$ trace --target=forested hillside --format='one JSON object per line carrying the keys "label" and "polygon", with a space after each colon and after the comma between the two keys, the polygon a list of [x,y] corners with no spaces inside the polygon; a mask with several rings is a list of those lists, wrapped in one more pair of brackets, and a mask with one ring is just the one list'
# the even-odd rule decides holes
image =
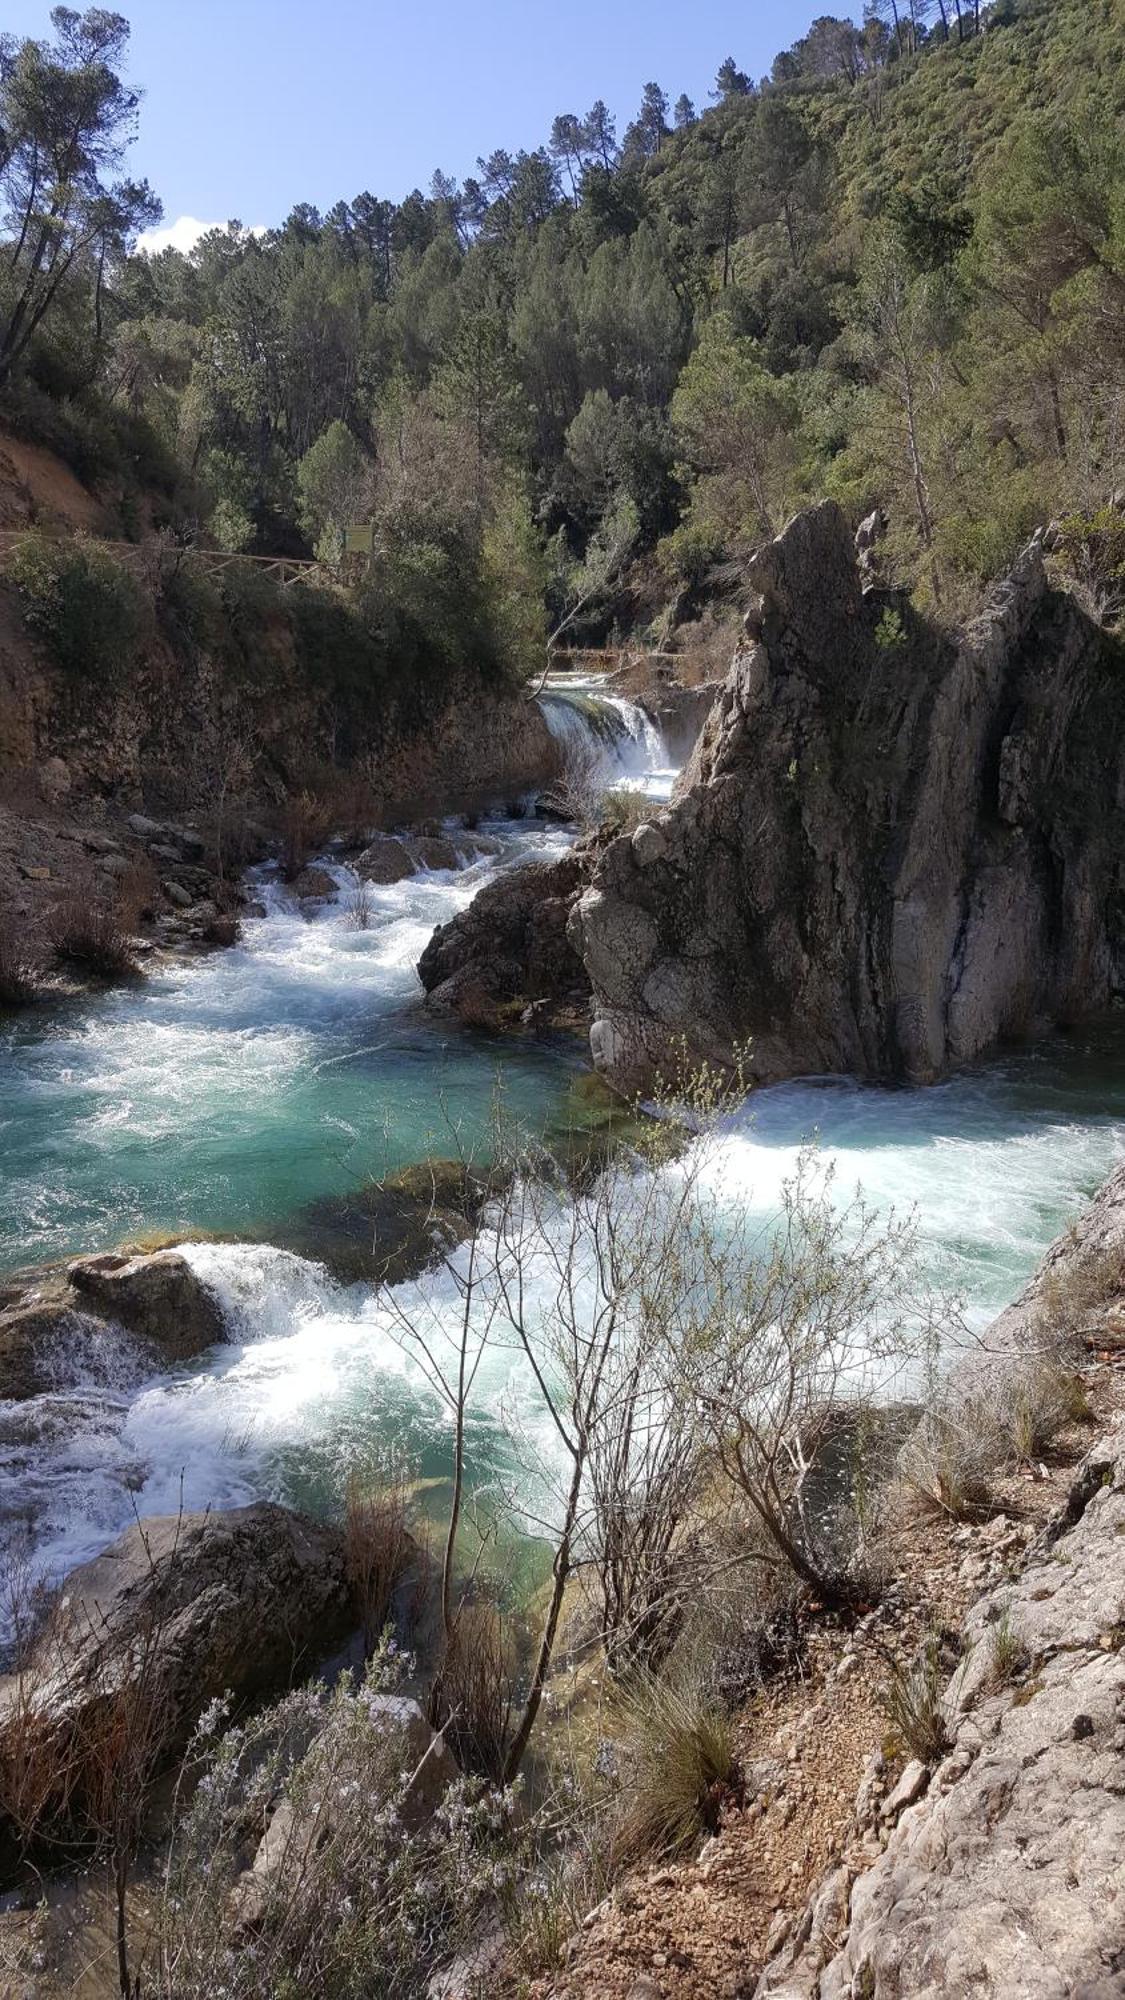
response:
{"label": "forested hillside", "polygon": [[[671,604],[683,612],[807,498],[830,493],[858,515],[881,503],[889,515],[888,559],[898,577],[955,617],[1030,531],[1053,514],[1096,515],[1125,477],[1125,16],[1121,0],[1001,0],[990,9],[881,0],[862,26],[824,16],[756,83],[726,58],[706,109],[647,83],[637,115],[620,133],[604,104],[561,112],[535,152],[482,151],[476,175],[460,183],[442,172],[400,204],[365,191],[323,213],[305,204],[263,236],[234,223],[205,237],[193,253],[129,254],[158,207],[151,190],[122,178],[138,100],[126,83],[128,26],[118,15],[55,9],[51,40],[0,45],[5,224],[0,394],[10,428],[53,444],[89,482],[113,493],[126,534],[157,527],[251,552],[313,553],[338,564],[348,526],[374,530],[359,574],[361,615],[384,647],[442,659],[489,658],[501,673],[524,668],[559,625],[570,635]],[[1112,573],[1124,555],[1109,516],[1081,539],[1086,561]]]}

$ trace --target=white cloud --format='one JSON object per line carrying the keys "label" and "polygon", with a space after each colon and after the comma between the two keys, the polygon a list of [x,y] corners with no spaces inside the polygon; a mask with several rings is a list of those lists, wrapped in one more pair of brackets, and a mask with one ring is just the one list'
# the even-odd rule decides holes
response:
{"label": "white cloud", "polygon": [[[170,225],[143,231],[138,238],[137,249],[140,254],[156,256],[169,247],[187,255],[205,234],[216,228],[225,228],[226,224],[200,220],[190,215],[183,215]],[[250,230],[251,235],[265,234],[265,225],[257,225]]]}

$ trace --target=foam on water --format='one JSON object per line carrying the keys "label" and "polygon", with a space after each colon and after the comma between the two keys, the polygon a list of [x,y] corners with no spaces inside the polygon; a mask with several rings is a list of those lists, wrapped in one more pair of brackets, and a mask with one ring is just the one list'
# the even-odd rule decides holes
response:
{"label": "foam on water", "polygon": [[[337,1506],[350,1468],[371,1464],[392,1447],[425,1479],[448,1476],[448,1414],[401,1341],[391,1298],[365,1285],[340,1287],[318,1265],[267,1245],[200,1243],[186,1248],[193,1267],[222,1300],[232,1339],[189,1366],[162,1376],[97,1385],[0,1408],[0,1517],[30,1519],[40,1564],[55,1575],[96,1550],[140,1513],[239,1504],[267,1495],[319,1511]],[[916,1209],[932,1280],[967,1301],[970,1319],[981,1325],[1016,1291],[1047,1244],[1125,1151],[1125,1107],[1120,1032],[1077,1037],[926,1090],[884,1091],[836,1081],[803,1081],[763,1090],[730,1122],[706,1174],[717,1196],[737,1214],[769,1220],[808,1143],[835,1167],[837,1198],[849,1200],[857,1184],[878,1208]],[[478,1381],[469,1439],[470,1474],[476,1486],[519,1490],[534,1517],[547,1509],[556,1447],[527,1366],[510,1340],[491,1349]],[[450,1275],[397,1289],[404,1312],[425,1307],[432,1329],[455,1328],[461,1299]],[[529,1318],[548,1312],[553,1267],[546,1254],[527,1272]]]}

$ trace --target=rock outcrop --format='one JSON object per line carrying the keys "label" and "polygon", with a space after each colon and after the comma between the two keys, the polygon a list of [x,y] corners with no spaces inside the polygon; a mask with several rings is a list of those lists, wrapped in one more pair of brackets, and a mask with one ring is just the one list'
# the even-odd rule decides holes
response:
{"label": "rock outcrop", "polygon": [[106,1254],[79,1260],[68,1266],[69,1283],[94,1312],[159,1347],[168,1360],[186,1360],[225,1338],[226,1330],[220,1303],[178,1251],[168,1250],[133,1256]]}
{"label": "rock outcrop", "polygon": [[749,1043],[748,1071],[763,1081],[809,1071],[926,1081],[997,1043],[1102,1009],[1122,987],[1125,961],[1125,677],[1107,636],[1047,577],[1039,544],[1032,543],[958,642],[916,616],[903,596],[863,585],[843,514],[829,501],[799,516],[749,563],[748,581],[761,603],[670,807],[605,849],[570,926],[594,988],[594,1061],[616,1087],[633,1091],[680,1050],[728,1067]]}
{"label": "rock outcrop", "polygon": [[858,1876],[838,1867],[822,1883],[803,1918],[755,1987],[755,2000],[927,2000],[970,1993],[984,2000],[1106,2000],[1125,1991],[1125,1890],[1121,1867],[1125,1825],[1125,1424],[1121,1418],[1080,1470],[1069,1501],[1045,1532],[1020,1577],[985,1594],[967,1620],[965,1657],[944,1698],[950,1747],[934,1770],[912,1765],[880,1816],[896,1822],[882,1854]]}
{"label": "rock outcrop", "polygon": [[557,1018],[560,1012],[582,1012],[588,1001],[589,988],[582,962],[568,938],[568,923],[578,894],[588,878],[590,856],[580,847],[556,862],[534,864],[506,872],[482,889],[469,908],[436,930],[417,964],[430,1012],[452,1013],[471,1026],[497,1028],[529,1011]]}
{"label": "rock outcrop", "polygon": [[287,1685],[307,1666],[325,1658],[349,1628],[350,1610],[341,1533],[270,1502],[225,1512],[149,1518],[135,1526],[95,1560],[72,1572],[23,1672],[0,1683],[0,1735],[23,1703],[59,1726],[79,1726],[91,1708],[137,1678],[139,1659],[162,1712],[161,1732],[170,1745],[185,1738],[206,1703],[228,1692],[238,1699]]}
{"label": "rock outcrop", "polygon": [[19,1400],[43,1393],[73,1378],[76,1364],[82,1374],[111,1380],[123,1330],[143,1346],[131,1357],[140,1360],[149,1349],[153,1366],[187,1360],[226,1338],[226,1325],[218,1300],[178,1251],[167,1250],[138,1256],[102,1255],[74,1261],[64,1277],[53,1270],[23,1288],[0,1293],[0,1399]]}

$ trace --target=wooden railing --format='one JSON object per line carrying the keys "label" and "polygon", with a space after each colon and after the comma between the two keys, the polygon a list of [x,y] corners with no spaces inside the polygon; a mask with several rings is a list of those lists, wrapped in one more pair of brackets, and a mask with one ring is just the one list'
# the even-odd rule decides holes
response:
{"label": "wooden railing", "polygon": [[[232,568],[249,566],[261,574],[275,577],[283,589],[301,581],[309,581],[328,576],[316,560],[279,556],[262,556],[204,548],[193,545],[174,549],[176,555],[185,558],[212,577]],[[151,546],[106,538],[83,537],[135,572],[143,572]],[[0,569],[4,566],[13,549],[30,534],[45,535],[49,540],[66,541],[80,539],[69,531],[29,528],[0,530]]]}

